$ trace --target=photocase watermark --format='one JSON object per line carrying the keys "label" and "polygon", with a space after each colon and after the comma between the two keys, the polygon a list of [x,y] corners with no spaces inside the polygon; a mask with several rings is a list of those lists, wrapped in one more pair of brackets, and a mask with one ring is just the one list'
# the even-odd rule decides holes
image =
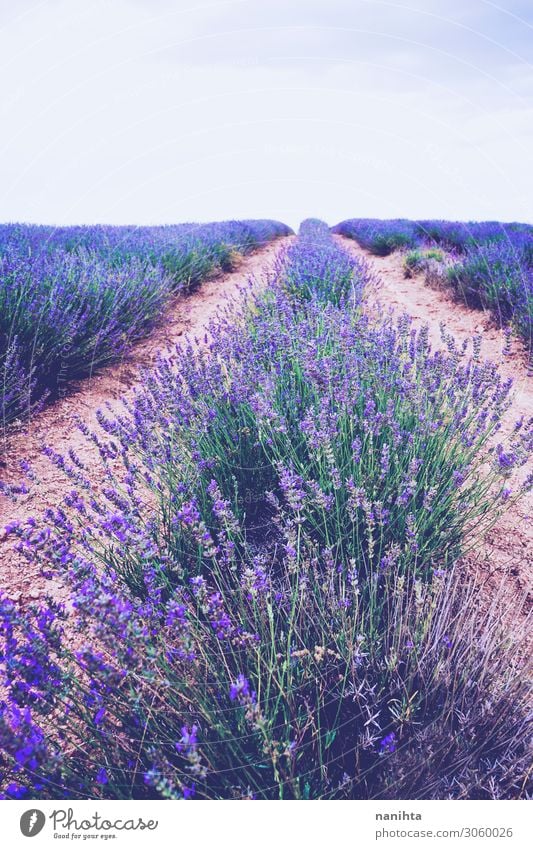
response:
{"label": "photocase watermark", "polygon": [[34,808],[23,813],[20,819],[20,829],[23,835],[27,837],[33,837],[39,834],[42,830],[45,824],[46,820],[45,814],[40,810]]}
{"label": "photocase watermark", "polygon": [[97,812],[88,816],[77,816],[72,808],[66,809],[55,809],[47,817],[40,809],[29,809],[23,813],[20,819],[20,830],[25,837],[34,837],[42,831],[48,819],[52,828],[54,838],[61,839],[84,840],[88,837],[99,838],[106,840],[116,838],[121,832],[154,831],[158,828],[159,821],[151,819],[145,820],[141,817],[117,818],[113,819],[104,816]]}

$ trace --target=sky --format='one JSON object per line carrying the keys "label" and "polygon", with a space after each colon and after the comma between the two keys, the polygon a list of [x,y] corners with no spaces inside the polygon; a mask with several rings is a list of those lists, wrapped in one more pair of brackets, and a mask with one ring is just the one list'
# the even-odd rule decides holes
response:
{"label": "sky", "polygon": [[64,224],[85,223],[142,224],[266,217],[280,219],[295,227],[304,217],[319,217],[332,224],[349,217],[387,217],[518,220],[533,222],[533,3],[529,0],[319,0],[16,0],[0,0],[0,62],[3,83],[0,98],[0,220]]}

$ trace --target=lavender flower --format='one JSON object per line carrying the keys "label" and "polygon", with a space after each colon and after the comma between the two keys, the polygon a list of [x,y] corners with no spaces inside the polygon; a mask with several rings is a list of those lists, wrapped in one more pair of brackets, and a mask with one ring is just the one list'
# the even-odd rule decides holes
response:
{"label": "lavender flower", "polygon": [[380,753],[384,755],[387,754],[391,754],[395,752],[397,748],[397,743],[396,734],[392,732],[381,739],[380,743]]}

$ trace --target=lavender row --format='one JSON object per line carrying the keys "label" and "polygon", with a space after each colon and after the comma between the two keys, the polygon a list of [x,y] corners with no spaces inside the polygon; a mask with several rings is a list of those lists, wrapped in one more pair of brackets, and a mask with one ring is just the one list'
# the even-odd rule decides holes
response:
{"label": "lavender row", "polygon": [[491,447],[511,390],[494,369],[446,337],[447,353],[430,351],[426,331],[414,332],[408,319],[371,321],[360,308],[365,286],[373,285],[366,265],[334,246],[324,224],[309,220],[280,262],[276,277],[263,293],[229,309],[212,324],[205,347],[185,346],[145,375],[144,386],[118,417],[102,410],[98,433],[79,427],[99,447],[105,484],[97,486],[79,458],[46,451],[70,482],[64,503],[44,516],[8,526],[19,552],[52,576],[59,573],[71,589],[70,603],[41,605],[24,614],[5,597],[0,605],[4,702],[0,716],[0,737],[6,798],[328,799],[357,798],[512,798],[527,794],[526,687],[521,678],[519,647],[501,627],[499,606],[488,612],[456,561],[515,497],[506,480],[513,469],[529,461],[532,422],[518,422],[511,439]]}
{"label": "lavender row", "polygon": [[[195,262],[200,260],[194,253],[200,253],[224,270],[224,265],[231,262],[230,254],[233,249],[243,255],[280,236],[289,234],[292,230],[280,222],[266,219],[239,221],[235,220],[202,224],[191,223],[159,226],[108,226],[102,225],[61,227],[15,224],[0,225],[0,255],[8,249],[33,257],[44,253],[49,254],[59,251],[74,253],[85,250],[93,252],[115,265],[134,258],[156,265],[160,262],[164,267],[183,262],[193,280],[197,273],[204,273],[201,264],[195,269]],[[176,282],[177,287],[187,283],[188,275],[182,275]],[[183,255],[189,257],[188,262],[179,258]]]}
{"label": "lavender row", "polygon": [[458,254],[488,243],[501,242],[514,244],[523,248],[529,247],[529,251],[533,251],[533,226],[524,223],[484,222],[460,222],[441,220],[375,219],[350,219],[341,222],[332,228],[332,232],[354,239],[363,247],[375,254],[383,256],[401,248],[413,248],[419,246],[440,246],[445,249]]}
{"label": "lavender row", "polygon": [[102,366],[122,357],[135,341],[147,334],[160,317],[173,293],[191,291],[203,279],[219,270],[232,270],[242,255],[289,231],[284,225],[269,221],[251,221],[149,228],[55,228],[6,224],[0,228],[0,416],[5,425],[18,416],[30,413],[36,403],[59,395],[71,380],[89,375]]}
{"label": "lavender row", "polygon": [[[488,310],[500,326],[512,325],[519,334],[530,351],[533,347],[533,228],[529,224],[489,222],[469,222],[355,219],[341,222],[333,231],[354,239],[363,247],[380,256],[386,255],[397,249],[408,250],[406,261],[408,275],[415,268],[425,270],[427,282],[450,288],[456,296],[471,306]],[[434,251],[436,246],[446,252]]]}

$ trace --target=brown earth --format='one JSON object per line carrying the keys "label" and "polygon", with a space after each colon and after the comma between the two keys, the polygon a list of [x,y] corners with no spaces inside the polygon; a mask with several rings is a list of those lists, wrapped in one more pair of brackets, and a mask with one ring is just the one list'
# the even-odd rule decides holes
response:
{"label": "brown earth", "polygon": [[[527,356],[519,340],[512,338],[509,353],[504,354],[506,338],[504,332],[494,324],[489,315],[453,300],[448,290],[437,290],[424,284],[424,274],[416,274],[409,279],[404,276],[402,254],[397,252],[385,257],[375,257],[346,237],[334,236],[338,243],[352,254],[365,257],[380,278],[380,283],[369,296],[367,303],[370,311],[385,314],[391,307],[396,315],[407,313],[413,318],[416,327],[428,324],[430,341],[434,350],[445,347],[441,339],[440,324],[445,323],[447,332],[452,334],[459,343],[476,335],[481,336],[481,357],[496,362],[503,377],[513,379],[513,400],[502,424],[500,436],[504,437],[510,433],[516,421],[523,415],[526,421],[533,416],[533,379],[528,371]],[[526,607],[530,605],[533,585],[533,493],[529,493],[507,511],[485,536],[483,544],[475,553],[470,553],[465,559],[493,592],[505,580],[518,600],[526,599]],[[509,486],[515,491],[528,472],[523,466],[509,478]]]}

